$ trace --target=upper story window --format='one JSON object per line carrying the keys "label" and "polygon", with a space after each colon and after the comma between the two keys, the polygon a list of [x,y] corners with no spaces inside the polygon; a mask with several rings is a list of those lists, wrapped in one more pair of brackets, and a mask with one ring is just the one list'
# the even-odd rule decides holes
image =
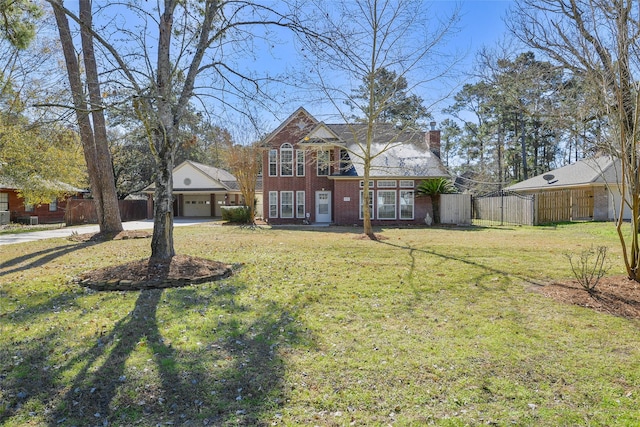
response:
{"label": "upper story window", "polygon": [[296,150],[296,175],[299,176],[305,176],[305,151],[303,150]]}
{"label": "upper story window", "polygon": [[57,201],[57,199],[52,199],[50,203],[49,204],[49,211],[53,212],[57,211],[58,206]]}
{"label": "upper story window", "polygon": [[322,150],[317,152],[317,176],[328,176],[330,169],[330,152],[326,150]]}
{"label": "upper story window", "polygon": [[293,148],[290,143],[286,143],[281,146],[280,151],[280,176],[293,176]]}
{"label": "upper story window", "polygon": [[398,183],[394,180],[379,180],[377,185],[379,189],[380,188],[395,188],[397,184]]}
{"label": "upper story window", "polygon": [[269,176],[277,176],[277,150],[272,148],[269,152]]}

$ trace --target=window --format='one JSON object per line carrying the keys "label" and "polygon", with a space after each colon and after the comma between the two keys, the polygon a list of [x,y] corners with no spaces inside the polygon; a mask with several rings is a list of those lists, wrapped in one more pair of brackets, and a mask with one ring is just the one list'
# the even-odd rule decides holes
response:
{"label": "window", "polygon": [[269,217],[272,218],[277,218],[278,216],[278,195],[277,191],[270,191],[269,194]]}
{"label": "window", "polygon": [[305,191],[297,191],[296,194],[296,217],[299,218],[305,218]]}
{"label": "window", "polygon": [[398,185],[402,188],[414,188],[414,181],[412,180],[400,180],[400,185]]}
{"label": "window", "polygon": [[32,204],[25,203],[24,208],[25,212],[33,212],[34,210],[34,205]]}
{"label": "window", "polygon": [[378,188],[395,188],[396,186],[396,181],[394,180],[379,180],[377,184]]}
{"label": "window", "polygon": [[277,176],[277,150],[273,149],[272,148],[269,152],[269,176]]}
{"label": "window", "polygon": [[299,176],[305,176],[305,151],[303,150],[296,150],[296,175]]}
{"label": "window", "polygon": [[377,195],[377,219],[396,219],[396,191],[392,190],[378,190]]}
{"label": "window", "polygon": [[280,212],[280,218],[293,218],[293,191],[282,191],[280,194],[281,199],[280,206],[281,207]]}
{"label": "window", "polygon": [[414,190],[400,190],[400,219],[407,219],[409,220],[414,219]]}
{"label": "window", "polygon": [[49,204],[49,211],[52,212],[57,211],[57,199],[53,199]]}
{"label": "window", "polygon": [[293,176],[293,149],[290,143],[286,143],[281,146],[280,151],[280,176]]}
{"label": "window", "polygon": [[9,209],[9,204],[8,193],[0,193],[0,211],[8,211]]}
{"label": "window", "polygon": [[[369,188],[374,188],[375,186],[375,181],[371,180],[369,182]],[[362,179],[359,183],[360,188],[363,188],[364,186],[364,182]]]}
{"label": "window", "polygon": [[325,150],[317,151],[317,176],[328,176],[330,168],[330,152]]}
{"label": "window", "polygon": [[[371,219],[374,219],[374,215],[373,204],[374,200],[373,191],[369,191],[369,210],[371,217]],[[360,191],[360,198],[359,205],[360,215],[360,219],[364,219],[364,212],[363,208],[364,198],[364,191]]]}

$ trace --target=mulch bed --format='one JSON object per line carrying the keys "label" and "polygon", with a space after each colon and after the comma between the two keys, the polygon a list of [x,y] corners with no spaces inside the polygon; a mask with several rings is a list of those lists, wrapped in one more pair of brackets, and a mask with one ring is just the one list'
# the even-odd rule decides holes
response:
{"label": "mulch bed", "polygon": [[555,282],[540,288],[539,292],[546,296],[567,304],[572,304],[630,319],[640,319],[640,283],[625,276],[608,276],[600,279],[593,293],[589,293],[575,280],[560,283]]}

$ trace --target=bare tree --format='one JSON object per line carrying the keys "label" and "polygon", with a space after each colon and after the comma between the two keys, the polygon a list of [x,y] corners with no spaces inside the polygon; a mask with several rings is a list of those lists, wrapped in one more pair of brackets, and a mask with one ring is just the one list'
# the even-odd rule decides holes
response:
{"label": "bare tree", "polygon": [[[400,129],[380,148],[373,147],[378,128],[376,124],[384,121],[384,113],[399,107],[397,95],[399,91],[410,93],[445,75],[456,62],[455,56],[448,57],[439,50],[447,36],[453,34],[458,18],[458,10],[454,9],[451,15],[440,21],[436,15],[430,12],[424,2],[411,0],[347,0],[340,2],[315,2],[319,14],[310,16],[308,26],[314,30],[300,40],[303,52],[307,52],[310,66],[314,72],[314,84],[320,91],[325,101],[329,102],[347,124],[356,112],[358,126],[351,126],[351,132],[356,149],[348,153],[363,162],[363,232],[371,238],[375,238],[371,223],[370,200],[370,177],[373,160],[399,143],[398,136],[410,129],[415,130],[415,123],[401,125]],[[377,79],[383,69],[392,72],[397,81],[405,84],[388,84],[386,91],[377,91]],[[363,85],[359,90],[353,90],[355,83]],[[360,132],[364,123],[366,131]]]}
{"label": "bare tree", "polygon": [[231,172],[236,178],[240,190],[244,199],[245,206],[249,209],[249,220],[250,224],[255,224],[256,190],[257,181],[261,170],[262,156],[263,150],[258,143],[247,145],[242,145],[229,143],[224,153],[225,162]]}
{"label": "bare tree", "polygon": [[80,0],[81,39],[86,85],[88,89],[88,101],[86,95],[82,77],[81,67],[76,56],[73,36],[61,2],[51,0],[63,50],[73,100],[73,104],[78,124],[90,181],[91,191],[95,202],[99,225],[101,233],[115,233],[123,230],[122,226],[107,136],[97,68],[93,45],[91,5],[90,0]]}
{"label": "bare tree", "polygon": [[[175,253],[173,238],[173,199],[172,176],[176,152],[181,140],[178,136],[178,131],[190,101],[195,97],[202,100],[206,97],[217,103],[218,107],[246,111],[243,103],[248,97],[257,102],[256,98],[263,95],[260,78],[242,72],[233,59],[241,55],[251,55],[252,34],[265,27],[298,28],[295,19],[261,2],[239,0],[225,1],[168,0],[150,5],[135,1],[125,1],[118,4],[96,5],[95,14],[112,17],[110,22],[98,30],[87,26],[85,21],[68,9],[64,9],[58,0],[47,0],[91,33],[104,54],[105,73],[110,80],[110,90],[126,92],[138,117],[144,125],[150,148],[156,163],[154,203],[154,226],[151,247],[151,258],[170,259]],[[108,38],[114,33],[113,44]],[[126,20],[119,19],[125,12]],[[112,13],[107,13],[109,8],[114,8]]]}
{"label": "bare tree", "polygon": [[[595,88],[597,97],[589,101],[599,107],[600,113],[608,118],[611,134],[608,150],[621,161],[621,203],[617,226],[627,273],[630,279],[640,281],[640,248],[638,234],[640,223],[640,158],[638,154],[640,130],[639,114],[640,100],[640,88],[638,84],[638,72],[640,64],[640,13],[637,2],[630,0],[523,0],[516,3],[507,22],[512,32],[528,45],[546,54],[550,59],[563,66],[567,72],[582,77]],[[623,224],[623,213],[626,207],[631,211],[631,228]]]}

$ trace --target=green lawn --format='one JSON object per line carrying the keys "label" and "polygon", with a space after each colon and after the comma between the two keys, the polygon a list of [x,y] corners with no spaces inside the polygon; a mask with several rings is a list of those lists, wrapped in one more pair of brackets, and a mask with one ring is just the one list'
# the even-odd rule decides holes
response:
{"label": "green lawn", "polygon": [[251,229],[207,225],[175,228],[176,252],[245,265],[231,279],[186,288],[138,292],[95,292],[78,287],[69,281],[83,271],[149,256],[149,239],[83,244],[60,239],[0,247],[0,424],[8,426],[167,425],[434,425],[635,426],[640,420],[640,323],[558,303],[530,290],[551,281],[572,278],[566,253],[578,254],[592,246],[608,246],[613,275],[623,273],[619,245],[612,223],[587,223],[541,227],[442,229],[380,229],[383,241],[375,242],[358,238],[359,229]]}

